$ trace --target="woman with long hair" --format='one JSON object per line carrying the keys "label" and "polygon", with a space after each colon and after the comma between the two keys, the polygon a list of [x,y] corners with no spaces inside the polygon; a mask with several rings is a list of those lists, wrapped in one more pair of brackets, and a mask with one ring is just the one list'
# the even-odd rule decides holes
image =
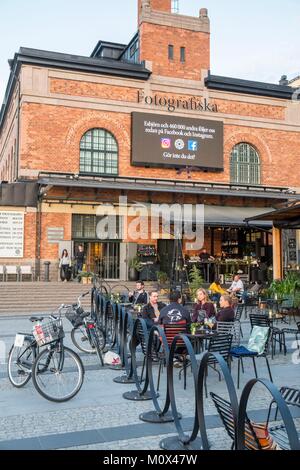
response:
{"label": "woman with long hair", "polygon": [[198,319],[199,311],[205,311],[205,316],[206,318],[210,318],[215,316],[215,311],[213,303],[210,301],[206,290],[202,288],[199,288],[196,293],[197,302],[194,306],[192,317],[192,322],[194,323],[198,322]]}
{"label": "woman with long hair", "polygon": [[68,278],[69,278],[68,272],[69,268],[71,265],[71,260],[68,253],[67,249],[63,249],[59,264],[60,272],[60,277],[62,282],[67,282]]}

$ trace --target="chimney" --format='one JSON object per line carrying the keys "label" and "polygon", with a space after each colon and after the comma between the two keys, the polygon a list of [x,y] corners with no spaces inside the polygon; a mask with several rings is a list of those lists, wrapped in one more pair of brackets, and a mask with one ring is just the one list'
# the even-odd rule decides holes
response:
{"label": "chimney", "polygon": [[286,75],[282,75],[282,76],[279,82],[279,85],[286,86],[290,85],[289,84],[288,79],[287,81],[287,77]]}
{"label": "chimney", "polygon": [[138,23],[139,25],[139,21],[142,10],[147,10],[160,11],[168,13],[171,13],[171,8],[173,8],[173,3],[178,5],[178,1],[174,2],[172,1],[174,0],[138,0]]}

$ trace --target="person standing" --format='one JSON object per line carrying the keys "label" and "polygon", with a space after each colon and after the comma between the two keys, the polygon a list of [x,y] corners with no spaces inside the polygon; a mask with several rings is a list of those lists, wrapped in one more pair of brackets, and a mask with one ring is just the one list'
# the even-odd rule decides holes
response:
{"label": "person standing", "polygon": [[84,248],[82,244],[81,243],[78,247],[78,251],[77,251],[75,256],[76,264],[76,274],[77,274],[83,270],[84,260],[85,259]]}
{"label": "person standing", "polygon": [[65,248],[63,251],[59,262],[60,274],[61,281],[67,282],[67,281],[69,277],[69,269],[71,266],[71,260],[69,256],[68,252]]}

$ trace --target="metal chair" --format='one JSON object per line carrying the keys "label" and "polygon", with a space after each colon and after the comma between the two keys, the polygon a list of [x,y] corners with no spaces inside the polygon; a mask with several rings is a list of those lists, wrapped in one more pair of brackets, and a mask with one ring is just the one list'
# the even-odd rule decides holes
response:
{"label": "metal chair", "polygon": [[[290,450],[289,441],[286,430],[285,425],[280,425],[268,428],[268,422],[264,424],[257,424],[251,421],[246,414],[245,425],[245,449],[252,450],[263,450],[268,448],[268,441],[267,437],[260,439],[256,433],[256,429],[262,430],[276,440],[276,444],[283,450]],[[233,441],[231,448],[233,451],[235,447],[236,429],[236,425],[231,404],[226,400],[211,392],[210,395],[224,426],[227,433]]]}
{"label": "metal chair", "polygon": [[300,321],[296,323],[297,327],[297,329],[289,328],[283,328],[282,330],[284,337],[284,343],[285,341],[285,335],[287,334],[291,334],[295,335],[298,349],[300,354]]}
{"label": "metal chair", "polygon": [[276,343],[279,343],[280,353],[283,349],[285,355],[287,350],[283,330],[273,326],[273,322],[267,315],[258,313],[260,314],[250,314],[250,318],[251,330],[252,330],[254,326],[269,327],[271,332],[271,348],[272,358],[273,360],[276,350]]}
{"label": "metal chair", "polygon": [[[230,352],[232,344],[233,334],[219,334],[211,338],[210,338],[207,350],[209,352],[219,353],[223,358],[228,365],[229,369],[231,368],[231,363]],[[213,356],[208,359],[208,366],[206,369],[204,382],[205,388],[205,393],[207,398],[207,384],[208,368],[209,367],[219,374],[218,375],[221,382],[221,376],[220,372],[216,368],[217,361]]]}
{"label": "metal chair", "polygon": [[[187,333],[187,325],[185,320],[177,323],[171,324],[166,324],[163,326],[167,341],[170,348],[173,341],[174,337],[178,335]],[[182,369],[184,377],[184,389],[186,389],[186,383],[187,361],[187,351],[185,351],[185,344],[183,340],[179,339],[177,343],[177,348],[180,348],[184,350],[180,354],[183,360]],[[181,373],[179,373],[179,378],[181,378]]]}
{"label": "metal chair", "polygon": [[[292,406],[296,406],[300,408],[300,389],[296,389],[287,387],[280,387],[280,392],[285,401],[287,405]],[[275,399],[274,401],[273,399],[270,405],[268,415],[267,422],[269,424],[272,407],[275,403]],[[275,416],[274,420],[276,421],[277,420],[278,410],[278,405],[276,408]]]}
{"label": "metal chair", "polygon": [[235,317],[234,320],[239,322],[240,326],[240,332],[243,339],[243,335],[241,323],[241,318],[245,307],[244,306],[239,304],[240,305],[237,305],[235,313]]}
{"label": "metal chair", "polygon": [[236,358],[238,361],[238,368],[237,387],[239,390],[240,380],[240,366],[242,366],[242,371],[244,374],[243,359],[248,358],[252,358],[255,375],[256,379],[258,377],[256,365],[255,358],[261,357],[265,358],[271,382],[273,382],[272,376],[268,359],[267,355],[269,347],[269,343],[271,336],[271,330],[269,326],[265,325],[258,325],[268,328],[268,334],[265,341],[264,350],[262,354],[258,354],[257,352],[251,351],[243,346],[232,348],[230,352],[231,358]]}

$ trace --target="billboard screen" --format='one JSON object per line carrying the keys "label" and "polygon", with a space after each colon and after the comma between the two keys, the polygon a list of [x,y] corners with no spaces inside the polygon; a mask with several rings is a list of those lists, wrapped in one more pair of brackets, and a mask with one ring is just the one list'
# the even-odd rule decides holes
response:
{"label": "billboard screen", "polygon": [[132,144],[131,163],[136,166],[175,167],[192,167],[214,171],[221,171],[224,169],[223,164],[223,122],[217,121],[144,113],[132,112]]}

